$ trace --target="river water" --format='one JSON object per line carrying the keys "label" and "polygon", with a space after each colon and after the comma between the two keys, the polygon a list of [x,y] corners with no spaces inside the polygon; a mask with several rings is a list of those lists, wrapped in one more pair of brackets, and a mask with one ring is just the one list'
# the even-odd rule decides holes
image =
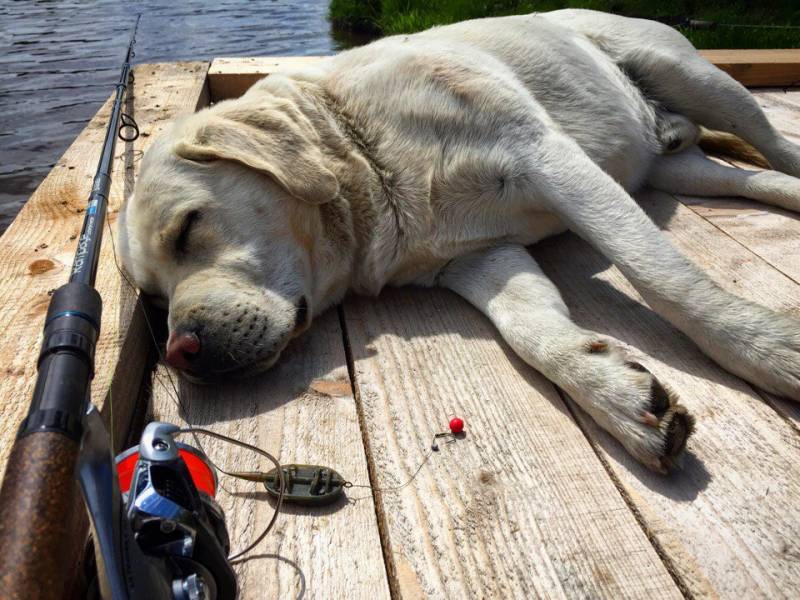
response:
{"label": "river water", "polygon": [[137,37],[135,62],[206,60],[216,56],[276,55],[328,55],[349,44],[347,40],[335,41],[327,18],[328,0],[201,0],[88,1],[64,0],[16,1],[0,0],[0,232],[4,231],[32,192],[113,89],[136,14],[143,14]]}

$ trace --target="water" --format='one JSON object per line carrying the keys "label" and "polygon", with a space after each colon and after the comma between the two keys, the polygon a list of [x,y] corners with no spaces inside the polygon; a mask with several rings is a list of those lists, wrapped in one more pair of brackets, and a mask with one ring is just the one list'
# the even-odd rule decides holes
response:
{"label": "water", "polygon": [[277,0],[257,1],[237,0],[197,1],[167,0],[123,1],[78,1],[60,0],[18,1],[0,0],[0,232],[4,231],[35,188],[113,90],[135,16],[142,12],[136,48],[136,63],[183,60],[208,60],[216,56],[273,55],[328,55],[349,44],[347,40],[334,40],[327,18],[328,0]]}

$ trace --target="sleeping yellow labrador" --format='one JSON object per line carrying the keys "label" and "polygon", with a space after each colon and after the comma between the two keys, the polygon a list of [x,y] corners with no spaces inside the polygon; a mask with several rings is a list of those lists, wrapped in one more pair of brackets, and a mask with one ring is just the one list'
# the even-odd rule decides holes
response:
{"label": "sleeping yellow labrador", "polygon": [[[747,90],[703,59],[679,33],[662,24],[581,10],[564,10],[551,13],[473,21],[383,40],[326,59],[314,67],[262,80],[239,99],[226,101],[176,122],[146,153],[135,192],[119,224],[125,265],[143,291],[169,302],[168,362],[194,378],[217,381],[270,368],[290,339],[308,327],[312,317],[341,300],[348,291],[375,295],[386,285],[420,284],[449,287],[485,313],[524,360],[565,390],[641,462],[663,473],[674,464],[694,426],[684,406],[640,364],[629,361],[614,342],[574,324],[560,295],[524,247],[569,228],[590,242],[624,273],[650,305],[726,369],[771,392],[800,400],[800,322],[729,294],[675,250],[629,195],[646,185],[669,192],[708,196],[741,195],[800,212],[800,149],[775,131]],[[738,135],[759,150],[776,170],[757,172],[722,166],[707,159],[697,146],[698,126]]]}

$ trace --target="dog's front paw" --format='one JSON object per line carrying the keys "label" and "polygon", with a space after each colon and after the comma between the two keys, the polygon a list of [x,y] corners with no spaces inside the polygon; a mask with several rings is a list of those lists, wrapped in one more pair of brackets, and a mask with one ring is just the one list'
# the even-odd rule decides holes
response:
{"label": "dog's front paw", "polygon": [[588,354],[577,368],[582,372],[581,380],[591,382],[589,386],[579,385],[567,391],[596,422],[613,436],[639,461],[653,470],[665,473],[679,465],[679,460],[694,429],[694,419],[678,400],[677,395],[664,386],[641,364],[625,359],[622,352],[614,346],[605,342],[591,342]]}
{"label": "dog's front paw", "polygon": [[723,367],[767,391],[800,401],[800,320],[784,314],[780,314],[760,306],[748,303],[746,310],[741,310],[740,314],[731,316],[720,336],[724,338],[724,343],[716,344],[707,350]]}

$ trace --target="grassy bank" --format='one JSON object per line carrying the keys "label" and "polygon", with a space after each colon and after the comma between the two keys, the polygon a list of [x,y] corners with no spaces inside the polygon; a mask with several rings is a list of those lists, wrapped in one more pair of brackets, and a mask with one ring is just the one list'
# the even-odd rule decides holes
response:
{"label": "grassy bank", "polygon": [[414,0],[331,0],[330,15],[334,27],[375,36],[414,32],[434,26],[475,18],[553,10],[567,7],[596,9],[628,16],[659,19],[674,25],[686,18],[717,22],[718,26],[710,30],[677,26],[698,48],[800,48],[800,29],[784,29],[780,26],[800,26],[800,3],[796,0],[715,0],[704,2],[697,0]]}

